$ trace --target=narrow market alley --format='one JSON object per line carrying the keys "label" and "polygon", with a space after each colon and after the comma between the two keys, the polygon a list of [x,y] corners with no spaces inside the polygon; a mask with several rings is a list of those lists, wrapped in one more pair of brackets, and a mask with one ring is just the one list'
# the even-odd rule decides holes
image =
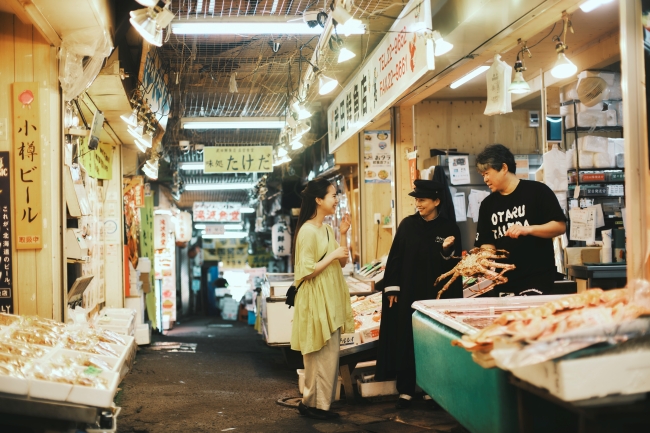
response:
{"label": "narrow market alley", "polygon": [[[295,408],[277,403],[299,395],[296,367],[287,365],[281,349],[268,347],[252,327],[239,322],[229,322],[207,317],[194,317],[178,325],[166,336],[154,337],[152,346],[140,347],[134,367],[121,384],[115,403],[123,409],[117,419],[117,431],[127,433],[192,432],[338,432],[406,433],[425,431],[458,433],[466,431],[448,414],[441,410],[429,410],[423,401],[417,401],[410,409],[398,411],[394,408],[396,396],[374,401],[358,399],[354,406],[347,406],[343,399],[332,406],[342,417],[335,421],[322,421],[301,417]],[[161,347],[155,343],[183,342],[181,349],[155,350]],[[192,344],[196,344],[196,352],[192,353]],[[176,352],[172,350],[188,350],[188,352]]]}

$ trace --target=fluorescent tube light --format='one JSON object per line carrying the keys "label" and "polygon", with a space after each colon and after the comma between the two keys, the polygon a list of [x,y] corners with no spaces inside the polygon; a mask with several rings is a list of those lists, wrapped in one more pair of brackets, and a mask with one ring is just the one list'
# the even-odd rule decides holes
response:
{"label": "fluorescent tube light", "polygon": [[258,16],[257,21],[250,20],[241,22],[238,16],[237,22],[228,22],[221,20],[176,20],[171,23],[171,29],[173,34],[196,35],[259,35],[264,34],[281,35],[317,35],[322,33],[323,28],[319,26],[311,28],[301,19],[293,22],[281,21],[275,19],[271,20],[260,20]]}
{"label": "fluorescent tube light", "polygon": [[204,163],[205,162],[202,161],[198,162],[183,162],[179,163],[179,168],[183,170],[204,170]]}
{"label": "fluorescent tube light", "polygon": [[284,119],[277,117],[257,117],[240,118],[232,117],[196,117],[192,118],[181,118],[181,127],[185,129],[282,129],[286,123]]}
{"label": "fluorescent tube light", "polygon": [[255,209],[251,207],[243,207],[241,208],[240,209],[240,213],[254,213],[255,211]]}
{"label": "fluorescent tube light", "polygon": [[[214,224],[209,224],[212,225],[222,225],[224,226],[224,230],[233,231],[239,230],[243,230],[243,224],[220,224],[216,223]],[[207,228],[208,224],[195,224],[194,227],[197,230],[204,230]]]}
{"label": "fluorescent tube light", "polygon": [[244,238],[248,236],[248,232],[230,232],[220,235],[213,235],[203,234],[202,237],[206,239],[240,239]]}
{"label": "fluorescent tube light", "polygon": [[185,184],[185,190],[188,191],[214,190],[240,190],[251,189],[257,184],[250,182],[248,183],[217,183],[195,184]]}
{"label": "fluorescent tube light", "polygon": [[488,67],[486,64],[475,69],[458,80],[455,81],[449,86],[453,89],[457,88],[489,69],[489,65]]}
{"label": "fluorescent tube light", "polygon": [[589,0],[580,5],[580,7],[582,11],[587,13],[592,11],[602,5],[605,4],[612,2],[614,0]]}

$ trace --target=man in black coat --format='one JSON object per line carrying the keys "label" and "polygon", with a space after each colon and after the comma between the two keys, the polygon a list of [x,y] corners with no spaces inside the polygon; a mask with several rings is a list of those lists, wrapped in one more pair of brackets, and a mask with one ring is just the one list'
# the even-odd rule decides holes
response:
{"label": "man in black coat", "polygon": [[[443,199],[445,186],[438,182],[429,180],[415,180],[415,190],[408,194],[415,197],[417,212],[407,217],[400,223],[387,260],[384,279],[379,284],[384,293],[382,307],[376,376],[376,380],[386,380],[397,379],[397,389],[400,395],[396,408],[408,408],[415,392],[416,378],[412,320],[412,303],[419,300],[435,299],[442,284],[434,289],[434,282],[442,274],[452,269],[458,261],[450,256],[460,256],[461,250],[460,230],[456,224],[446,219],[438,213],[438,207]],[[444,298],[462,297],[462,284],[459,278],[442,296]],[[424,398],[430,400],[429,395]]]}

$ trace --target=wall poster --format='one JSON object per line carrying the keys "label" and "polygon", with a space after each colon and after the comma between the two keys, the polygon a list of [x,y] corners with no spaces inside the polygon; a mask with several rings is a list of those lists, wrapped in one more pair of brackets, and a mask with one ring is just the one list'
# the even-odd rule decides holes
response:
{"label": "wall poster", "polygon": [[0,212],[2,215],[2,225],[0,229],[1,236],[0,263],[0,313],[14,313],[13,306],[12,262],[13,262],[12,252],[11,223],[11,207],[10,184],[11,184],[9,151],[0,152]]}
{"label": "wall poster", "polygon": [[363,136],[365,175],[365,183],[390,183],[392,180],[392,151],[390,130],[374,130],[372,131],[364,131]]}
{"label": "wall poster", "polygon": [[38,82],[13,84],[13,114],[14,136],[13,153],[15,185],[15,223],[16,249],[42,249],[42,230],[43,226],[42,205],[41,160],[42,151],[38,91]]}

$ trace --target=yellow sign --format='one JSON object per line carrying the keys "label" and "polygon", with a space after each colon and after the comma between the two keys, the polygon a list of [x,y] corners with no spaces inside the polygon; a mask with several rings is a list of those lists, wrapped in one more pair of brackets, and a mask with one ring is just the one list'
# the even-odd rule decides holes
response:
{"label": "yellow sign", "polygon": [[42,243],[43,211],[42,207],[41,156],[42,150],[41,139],[42,129],[40,125],[38,83],[13,83],[13,152],[14,167],[13,172],[15,188],[15,241],[16,249],[42,249]]}
{"label": "yellow sign", "polygon": [[104,143],[100,143],[97,149],[93,150],[89,150],[87,144],[88,139],[84,138],[81,140],[80,153],[81,163],[89,176],[98,179],[108,180],[112,179],[112,171],[113,149],[112,145]]}
{"label": "yellow sign", "polygon": [[239,173],[262,172],[273,172],[273,167],[272,146],[236,146],[232,147],[206,147],[204,150],[204,173]]}
{"label": "yellow sign", "polygon": [[222,261],[224,268],[243,268],[248,262],[248,243],[240,239],[217,239],[211,244],[204,242],[203,257],[204,261]]}

